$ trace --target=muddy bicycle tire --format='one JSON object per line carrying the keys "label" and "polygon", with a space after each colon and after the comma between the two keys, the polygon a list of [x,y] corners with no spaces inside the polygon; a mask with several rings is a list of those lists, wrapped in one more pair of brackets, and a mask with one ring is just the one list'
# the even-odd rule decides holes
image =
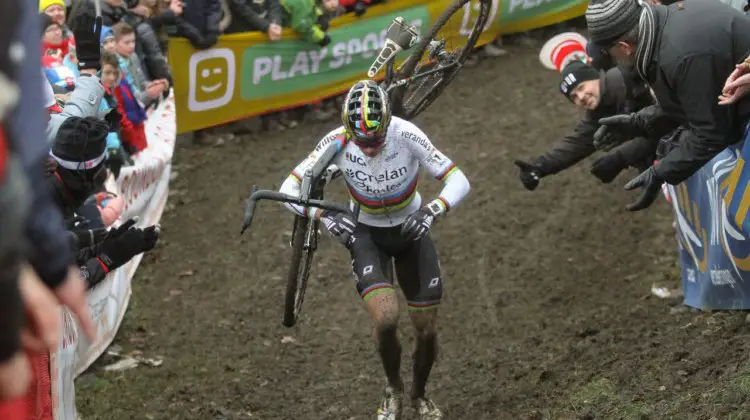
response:
{"label": "muddy bicycle tire", "polygon": [[[457,68],[446,71],[441,81],[429,90],[417,104],[407,109],[403,99],[409,85],[395,88],[391,94],[391,104],[394,114],[402,118],[409,120],[414,118],[430,105],[452,81],[472,51],[486,24],[492,7],[492,0],[478,0],[481,5],[480,12],[460,56],[455,60],[460,64]],[[472,0],[455,0],[449,7],[444,10],[435,23],[420,41],[403,65],[396,79],[405,79],[413,76],[417,66],[428,47],[431,41],[440,30],[451,18],[457,12]]]}
{"label": "muddy bicycle tire", "polygon": [[295,215],[294,230],[292,241],[293,252],[287,276],[287,285],[285,295],[285,299],[284,316],[282,324],[287,327],[293,327],[297,322],[301,312],[313,258],[315,251],[315,247],[305,249],[305,240],[311,227],[313,230],[312,234],[316,236],[314,241],[317,242],[318,229],[319,222],[316,220],[311,220],[305,217]]}

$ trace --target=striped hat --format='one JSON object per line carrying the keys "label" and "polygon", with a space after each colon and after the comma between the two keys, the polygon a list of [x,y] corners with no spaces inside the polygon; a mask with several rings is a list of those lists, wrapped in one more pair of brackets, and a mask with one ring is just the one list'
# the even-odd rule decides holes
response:
{"label": "striped hat", "polygon": [[586,20],[592,41],[603,46],[608,46],[621,37],[638,24],[642,10],[642,6],[638,0],[591,0],[586,12]]}

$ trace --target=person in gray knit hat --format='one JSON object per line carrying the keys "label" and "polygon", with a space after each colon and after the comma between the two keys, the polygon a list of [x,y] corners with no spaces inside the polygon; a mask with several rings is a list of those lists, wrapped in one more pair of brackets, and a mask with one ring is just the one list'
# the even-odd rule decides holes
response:
{"label": "person in gray knit hat", "polygon": [[662,159],[626,184],[625,190],[642,189],[637,201],[625,207],[631,212],[649,207],[659,195],[664,181],[674,186],[687,179],[726,147],[741,140],[744,127],[750,116],[750,98],[745,98],[730,106],[719,105],[716,98],[721,94],[725,81],[735,68],[735,63],[740,62],[750,53],[750,19],[735,9],[714,0],[694,0],[677,2],[667,6],[639,3],[634,0],[591,0],[586,13],[586,17],[592,37],[604,52],[614,57],[621,66],[634,68],[638,75],[649,84],[661,108],[661,113],[652,113],[648,119],[636,114],[599,120],[609,131],[632,138],[649,133],[654,125],[661,125],[665,119],[674,128],[682,125],[685,129],[679,144]]}

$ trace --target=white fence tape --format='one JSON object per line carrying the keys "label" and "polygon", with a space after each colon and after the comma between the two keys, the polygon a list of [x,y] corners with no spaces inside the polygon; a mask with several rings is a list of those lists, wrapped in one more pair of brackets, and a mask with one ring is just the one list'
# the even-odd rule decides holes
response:
{"label": "white fence tape", "polygon": [[[96,339],[92,342],[78,332],[78,326],[67,309],[62,310],[63,334],[57,353],[50,356],[50,373],[52,394],[53,416],[55,420],[75,420],[77,415],[75,400],[74,379],[94,362],[111,343],[117,332],[128,306],[134,274],[142,258],[141,254],[122,267],[109,274],[103,282],[89,292],[88,300],[97,329]],[[138,227],[145,227],[159,222],[167,200],[176,133],[174,97],[170,97],[150,113],[145,125],[148,147],[134,158],[135,165],[123,168],[116,183],[112,177],[107,181],[107,189],[125,200],[125,208],[119,222],[139,215]]]}

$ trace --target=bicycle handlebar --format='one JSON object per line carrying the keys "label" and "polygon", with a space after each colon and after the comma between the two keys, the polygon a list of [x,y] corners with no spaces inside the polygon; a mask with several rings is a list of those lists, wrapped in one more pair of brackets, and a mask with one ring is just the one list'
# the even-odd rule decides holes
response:
{"label": "bicycle handlebar", "polygon": [[295,197],[272,190],[259,190],[254,184],[250,197],[246,200],[243,224],[240,234],[242,235],[251,226],[253,219],[256,205],[259,200],[268,200],[291,204],[295,204],[307,207],[312,206],[326,210],[341,212],[350,214],[355,220],[358,220],[360,205],[355,203],[354,211],[350,210],[348,206],[330,201],[312,199],[305,201]]}

